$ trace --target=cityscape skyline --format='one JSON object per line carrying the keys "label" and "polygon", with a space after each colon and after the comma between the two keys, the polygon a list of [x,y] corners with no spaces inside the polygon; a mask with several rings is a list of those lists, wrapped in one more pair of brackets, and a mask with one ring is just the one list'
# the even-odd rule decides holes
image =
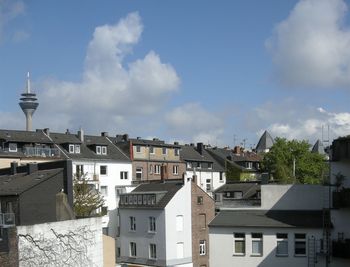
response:
{"label": "cityscape skyline", "polygon": [[219,4],[209,1],[155,3],[106,1],[102,4],[64,1],[59,3],[12,1],[1,1],[0,6],[0,62],[2,93],[0,116],[0,128],[25,129],[25,120],[17,103],[20,95],[24,92],[27,70],[31,73],[32,88],[37,95],[40,105],[33,118],[33,128],[49,128],[55,131],[63,131],[68,128],[73,132],[83,128],[85,132],[95,134],[106,130],[112,135],[125,133],[146,138],[158,137],[167,141],[200,142],[221,145],[243,144],[247,147],[254,147],[264,130],[268,130],[272,135],[290,138],[307,139],[312,143],[322,138],[322,128],[330,127],[330,139],[350,133],[350,114],[347,109],[350,81],[350,56],[347,48],[350,39],[348,1],[317,1],[313,0],[297,1],[292,0],[281,3],[274,1],[255,2],[251,1],[237,2],[224,1]]}

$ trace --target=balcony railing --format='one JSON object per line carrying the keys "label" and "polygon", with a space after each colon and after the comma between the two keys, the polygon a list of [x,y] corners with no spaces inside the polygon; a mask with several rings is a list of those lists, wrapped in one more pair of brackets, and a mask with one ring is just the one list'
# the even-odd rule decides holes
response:
{"label": "balcony railing", "polygon": [[14,226],[15,224],[15,214],[13,213],[0,213],[0,226],[4,227],[9,226]]}
{"label": "balcony railing", "polygon": [[55,148],[49,148],[31,147],[25,147],[23,148],[23,152],[26,156],[45,157],[60,157],[60,153],[59,149]]}

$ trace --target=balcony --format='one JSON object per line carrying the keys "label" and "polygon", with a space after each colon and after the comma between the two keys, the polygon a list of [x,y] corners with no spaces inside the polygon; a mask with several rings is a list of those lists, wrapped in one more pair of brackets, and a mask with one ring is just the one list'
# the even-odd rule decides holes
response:
{"label": "balcony", "polygon": [[335,192],[333,192],[333,207],[336,208],[346,208],[350,207],[350,188],[344,188],[339,191]]}
{"label": "balcony", "polygon": [[0,213],[0,226],[4,227],[8,227],[16,225],[15,224],[15,214],[13,213]]}
{"label": "balcony", "polygon": [[59,149],[54,148],[50,148],[32,147],[24,147],[23,150],[23,152],[26,156],[31,157],[60,157],[60,153]]}
{"label": "balcony", "polygon": [[350,239],[344,239],[346,240],[342,240],[334,241],[332,243],[332,253],[333,257],[346,258],[350,258]]}

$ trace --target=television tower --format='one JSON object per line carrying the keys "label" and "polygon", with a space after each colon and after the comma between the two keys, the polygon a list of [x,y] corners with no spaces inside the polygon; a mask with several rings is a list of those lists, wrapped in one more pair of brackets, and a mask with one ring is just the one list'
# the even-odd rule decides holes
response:
{"label": "television tower", "polygon": [[27,82],[25,92],[21,94],[21,96],[19,104],[26,117],[26,131],[31,131],[32,129],[32,116],[39,104],[37,101],[36,94],[30,91],[30,76],[28,71],[27,76]]}

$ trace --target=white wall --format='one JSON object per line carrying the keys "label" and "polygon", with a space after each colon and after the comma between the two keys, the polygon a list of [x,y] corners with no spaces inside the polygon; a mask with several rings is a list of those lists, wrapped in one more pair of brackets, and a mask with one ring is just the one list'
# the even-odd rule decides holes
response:
{"label": "white wall", "polygon": [[[191,181],[187,181],[185,178],[186,183],[175,195],[168,204],[165,209],[166,235],[166,245],[167,259],[166,263],[168,267],[173,265],[178,266],[181,264],[192,264],[192,244],[191,209]],[[176,215],[183,215],[183,232],[176,231]],[[183,242],[184,246],[184,251],[183,258],[177,258],[176,244],[182,242]]]}
{"label": "white wall", "polygon": [[300,184],[296,185],[261,185],[261,209],[266,210],[272,209],[287,210],[321,210],[324,204],[324,200],[328,201],[328,190],[326,187],[319,185],[307,185]]}
{"label": "white wall", "polygon": [[103,249],[101,225],[101,218],[85,218],[87,219],[70,220],[58,222],[30,225],[32,226],[17,226],[19,257],[19,266],[99,266],[103,266]]}
{"label": "white wall", "polygon": [[[223,173],[223,178],[221,182],[220,179],[220,172],[208,171],[202,171],[204,170],[197,169],[195,173],[197,176],[197,185],[201,187],[203,191],[207,192],[206,187],[206,180],[210,178],[211,190],[212,191],[225,184],[226,180],[225,177],[225,173]],[[194,174],[194,172],[190,170],[186,170],[185,177],[186,178],[192,178]]]}
{"label": "white wall", "polygon": [[[165,248],[166,250],[165,241],[165,214],[164,210],[138,209],[123,209],[125,208],[119,210],[120,216],[120,236],[117,240],[117,247],[120,247],[121,253],[121,257],[130,257],[130,249],[129,251],[130,242],[135,242],[137,245],[137,258],[149,259],[149,244],[156,244],[157,248],[157,259],[165,261],[166,257]],[[156,219],[156,233],[148,233],[148,222],[150,216],[155,217]],[[136,231],[130,231],[130,226],[129,217],[133,215],[136,219]]]}
{"label": "white wall", "polygon": [[[210,257],[210,266],[223,266],[266,267],[279,267],[283,266],[287,267],[292,266],[308,266],[308,257],[298,257],[294,256],[294,233],[306,233],[307,237],[312,236],[316,237],[318,239],[322,238],[322,229],[307,229],[263,228],[242,228],[220,227],[210,227],[209,231]],[[233,249],[234,243],[233,234],[234,232],[242,233],[246,233],[246,251],[245,256],[233,256]],[[276,233],[288,233],[288,249],[289,253],[288,257],[276,257]],[[263,256],[251,256],[251,232],[256,233],[263,233]],[[325,264],[322,257],[318,257],[318,262],[316,266],[324,266]]]}

